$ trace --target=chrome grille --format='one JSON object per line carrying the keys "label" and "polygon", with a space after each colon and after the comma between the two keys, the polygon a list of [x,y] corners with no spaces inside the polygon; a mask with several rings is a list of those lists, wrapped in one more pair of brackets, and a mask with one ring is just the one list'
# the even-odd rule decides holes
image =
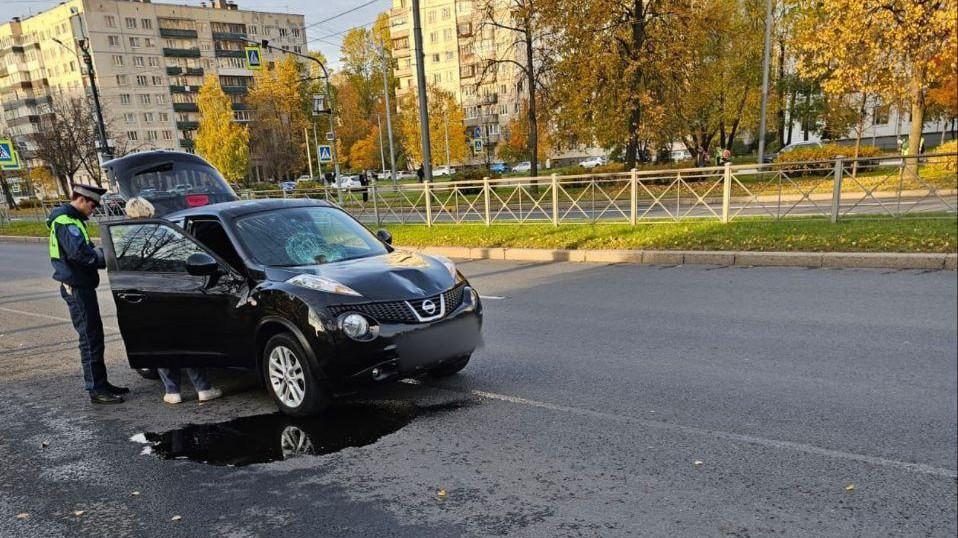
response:
{"label": "chrome grille", "polygon": [[[464,284],[459,284],[439,295],[426,298],[407,301],[396,301],[330,306],[329,310],[335,317],[351,311],[363,314],[380,323],[419,323],[421,318],[432,318],[439,314],[442,302],[445,307],[443,314],[446,315],[459,307],[463,301]],[[425,300],[430,300],[436,308],[431,314],[425,311],[422,307]]]}

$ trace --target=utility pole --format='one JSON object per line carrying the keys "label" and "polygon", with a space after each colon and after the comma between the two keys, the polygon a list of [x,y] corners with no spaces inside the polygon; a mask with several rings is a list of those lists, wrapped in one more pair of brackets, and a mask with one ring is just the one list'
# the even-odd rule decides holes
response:
{"label": "utility pole", "polygon": [[764,42],[763,63],[763,77],[760,119],[758,154],[758,164],[761,165],[764,160],[766,125],[766,113],[769,89],[769,71],[771,43],[772,23],[772,0],[766,0],[766,13]]}
{"label": "utility pole", "polygon": [[444,130],[446,165],[447,173],[450,169],[450,150],[449,146],[448,125],[448,116],[445,104],[443,110]]}
{"label": "utility pole", "polygon": [[379,139],[379,146],[381,158],[382,170],[384,174],[386,170],[385,168],[384,148],[381,117],[378,113],[377,115],[377,119]]}
{"label": "utility pole", "polygon": [[387,130],[389,146],[391,178],[395,187],[396,179],[396,168],[391,117],[391,111],[390,96],[391,90],[388,83],[389,65],[387,62],[385,44],[381,44],[381,54],[383,65],[383,80]]}
{"label": "utility pole", "polygon": [[420,0],[412,0],[414,45],[416,65],[419,111],[421,131],[421,138],[424,181],[428,182],[432,180],[431,155],[431,147],[428,117],[427,89],[424,68],[424,56],[420,7]]}

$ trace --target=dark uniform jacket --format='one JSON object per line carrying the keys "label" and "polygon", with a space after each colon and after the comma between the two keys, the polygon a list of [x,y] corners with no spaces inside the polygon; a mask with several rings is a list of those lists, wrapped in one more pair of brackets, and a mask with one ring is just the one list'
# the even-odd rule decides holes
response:
{"label": "dark uniform jacket", "polygon": [[[53,279],[72,287],[83,288],[96,288],[99,283],[98,269],[106,267],[103,255],[92,243],[87,241],[81,230],[75,225],[65,225],[57,224],[56,234],[59,245],[59,259],[50,258],[54,269]],[[70,204],[66,204],[53,210],[47,220],[47,226],[52,226],[54,221],[59,215],[64,214],[84,222],[88,219],[79,211]]]}

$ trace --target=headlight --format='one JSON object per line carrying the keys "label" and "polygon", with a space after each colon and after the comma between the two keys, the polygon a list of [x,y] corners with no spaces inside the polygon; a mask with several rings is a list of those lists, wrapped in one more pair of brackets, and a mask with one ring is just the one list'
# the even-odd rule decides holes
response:
{"label": "headlight", "polygon": [[449,273],[453,279],[457,279],[457,272],[455,264],[447,258],[438,256],[436,258],[442,263]]}
{"label": "headlight", "polygon": [[341,325],[344,333],[351,338],[357,339],[361,339],[365,337],[369,334],[369,323],[362,315],[356,314],[347,314],[342,320]]}
{"label": "headlight", "polygon": [[300,274],[289,279],[285,282],[297,286],[324,292],[344,295],[361,296],[359,293],[345,285],[330,279],[309,274]]}

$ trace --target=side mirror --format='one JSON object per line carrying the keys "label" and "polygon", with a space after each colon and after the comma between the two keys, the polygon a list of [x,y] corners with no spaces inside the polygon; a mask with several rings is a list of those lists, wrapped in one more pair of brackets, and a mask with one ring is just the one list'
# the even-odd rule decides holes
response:
{"label": "side mirror", "polygon": [[392,245],[392,235],[388,231],[384,229],[379,229],[375,234],[378,239],[385,244]]}
{"label": "side mirror", "polygon": [[208,254],[204,252],[200,252],[191,255],[186,262],[186,269],[188,274],[195,276],[208,276],[217,274],[219,267],[218,262]]}

